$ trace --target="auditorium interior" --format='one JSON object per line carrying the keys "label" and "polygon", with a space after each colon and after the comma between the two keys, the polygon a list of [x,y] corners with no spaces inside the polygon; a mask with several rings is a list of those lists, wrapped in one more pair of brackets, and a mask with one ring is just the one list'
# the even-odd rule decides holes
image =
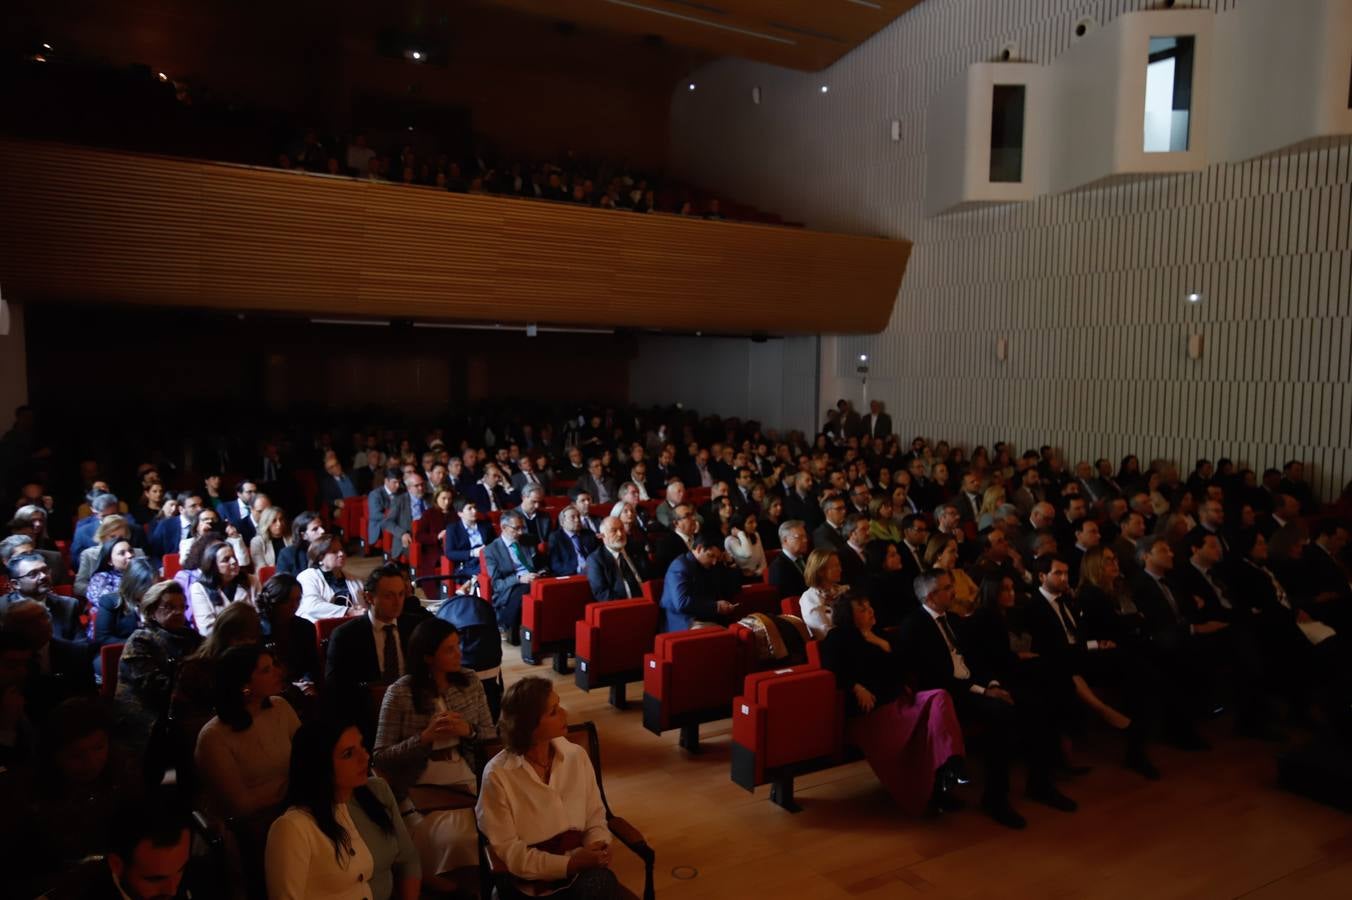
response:
{"label": "auditorium interior", "polygon": [[500,898],[1343,898],[1352,896],[1352,0],[398,0],[280,6],[255,0],[10,0],[0,59],[0,488],[7,502],[0,556],[0,900],[460,900]]}

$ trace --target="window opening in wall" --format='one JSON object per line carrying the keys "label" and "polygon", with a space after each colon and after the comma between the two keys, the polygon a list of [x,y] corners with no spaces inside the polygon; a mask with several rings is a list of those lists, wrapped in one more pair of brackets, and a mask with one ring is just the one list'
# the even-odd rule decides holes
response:
{"label": "window opening in wall", "polygon": [[1195,41],[1193,36],[1155,37],[1150,38],[1145,97],[1144,146],[1145,153],[1188,151]]}
{"label": "window opening in wall", "polygon": [[997,85],[993,88],[989,178],[991,182],[1016,183],[1022,181],[1022,164],[1026,94],[1026,85]]}

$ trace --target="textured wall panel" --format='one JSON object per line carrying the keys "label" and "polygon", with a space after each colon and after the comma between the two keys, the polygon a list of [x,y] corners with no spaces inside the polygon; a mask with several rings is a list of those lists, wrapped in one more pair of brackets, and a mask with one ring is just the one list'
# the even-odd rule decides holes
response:
{"label": "textured wall panel", "polygon": [[887,323],[910,251],[905,241],[660,215],[647,216],[533,201],[443,193],[420,188],[3,139],[0,143],[0,270],[8,296],[20,301],[75,301],[503,322],[530,322],[741,333],[812,334],[835,322],[846,332],[877,332]]}
{"label": "textured wall panel", "polygon": [[[1228,455],[1256,469],[1303,457],[1318,492],[1331,497],[1352,475],[1352,150],[1332,141],[1282,155],[1041,198],[1035,201],[926,219],[922,210],[926,172],[924,123],[928,101],[942,85],[1012,40],[1024,58],[1048,65],[1072,43],[1074,22],[1087,15],[1101,22],[1158,4],[1137,0],[927,0],[829,69],[813,76],[727,59],[698,71],[699,92],[673,96],[673,160],[688,177],[821,228],[908,238],[915,243],[909,272],[887,330],[877,336],[823,339],[819,410],[839,396],[862,396],[854,365],[860,352],[870,353],[869,395],[886,400],[903,435],[921,434],[974,444],[1006,439],[1026,448],[1050,441],[1074,458],[1134,454],[1180,460]],[[1187,359],[1187,338],[1195,332],[1206,338],[1203,359]],[[996,361],[996,338],[1009,337],[1009,361]],[[1238,5],[1234,0],[1201,5],[1223,16]],[[888,139],[892,119],[901,120],[902,141]],[[1182,299],[1192,289],[1207,294],[1195,307]],[[748,101],[752,85],[762,86],[762,105]]]}

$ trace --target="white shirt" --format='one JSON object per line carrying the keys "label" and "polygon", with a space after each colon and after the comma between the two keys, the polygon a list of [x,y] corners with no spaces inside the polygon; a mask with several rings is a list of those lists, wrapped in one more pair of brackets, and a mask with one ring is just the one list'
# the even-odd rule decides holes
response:
{"label": "white shirt", "polygon": [[[189,591],[189,601],[191,605],[194,626],[201,635],[208,636],[213,629],[215,620],[222,610],[232,602],[246,602],[253,606],[257,595],[256,581],[252,575],[243,575],[240,582],[232,589],[229,598],[219,607],[215,606],[209,596],[205,585],[199,580],[193,582]],[[245,591],[240,591],[238,587],[244,587]]]}
{"label": "white shirt", "polygon": [[740,537],[736,534],[730,534],[725,540],[725,551],[733,557],[743,575],[758,576],[763,574],[766,568],[766,559],[762,543],[758,540],[753,542],[746,533],[742,532]]}
{"label": "white shirt", "polygon": [[407,672],[401,638],[398,631],[397,622],[380,620],[376,616],[374,608],[367,612],[373,627],[373,638],[375,643],[378,671],[384,673],[385,660],[384,656],[385,648],[385,635],[384,628],[389,625],[394,627],[395,644],[398,661],[398,670],[401,676]]}
{"label": "white shirt", "polygon": [[829,597],[823,594],[818,588],[810,587],[798,598],[802,618],[814,639],[823,639],[834,626],[830,605],[831,599],[848,590],[848,586],[838,586]]}
{"label": "white shirt", "polygon": [[335,806],[335,818],[348,834],[353,852],[339,863],[332,841],[321,832],[310,813],[296,807],[289,808],[269,829],[265,854],[267,893],[270,900],[373,900],[371,881],[374,871],[374,858],[361,837],[346,805]]}
{"label": "white shirt", "polygon": [[524,757],[504,750],[491,759],[484,770],[476,811],[479,827],[493,850],[513,875],[526,880],[560,880],[567,877],[568,856],[547,853],[530,847],[569,830],[584,830],[583,846],[599,841],[613,843],[594,773],[587,751],[563,737],[552,740],[555,755],[548,785],[542,781],[531,764]]}
{"label": "white shirt", "polygon": [[[343,617],[350,615],[356,610],[334,602],[334,591],[318,568],[309,568],[298,574],[297,579],[303,591],[297,614],[313,623],[321,619]],[[348,577],[346,580],[350,596],[355,604],[361,604],[363,595],[360,583]]]}

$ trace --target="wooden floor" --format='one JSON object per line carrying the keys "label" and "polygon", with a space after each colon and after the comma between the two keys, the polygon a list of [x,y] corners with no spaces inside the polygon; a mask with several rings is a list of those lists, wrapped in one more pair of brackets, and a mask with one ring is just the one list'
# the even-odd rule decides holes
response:
{"label": "wooden floor", "polygon": [[[936,820],[908,819],[897,814],[865,763],[857,763],[798,779],[797,796],[804,810],[794,815],[768,802],[768,787],[750,794],[729,781],[730,720],[703,726],[703,752],[694,756],[678,748],[675,731],[658,738],[641,727],[641,684],[629,685],[630,710],[609,707],[605,690],[584,693],[549,666],[526,667],[515,648],[505,647],[507,682],[531,674],[552,679],[572,721],[595,720],[601,734],[605,788],[613,810],[641,829],[658,855],[656,890],[660,898],[1085,898],[1302,898],[1352,898],[1352,816],[1276,790],[1273,746],[1229,738],[1226,718],[1207,730],[1217,749],[1196,755],[1160,747],[1153,755],[1165,778],[1152,784],[1116,766],[1118,747],[1106,733],[1093,736],[1080,755],[1095,771],[1061,785],[1082,807],[1069,816],[1031,803],[1015,803],[1030,821],[1024,833],[1008,832],[972,809]],[[642,888],[642,869],[622,846],[616,851],[617,873],[634,891]],[[977,784],[964,789],[974,804]]]}

